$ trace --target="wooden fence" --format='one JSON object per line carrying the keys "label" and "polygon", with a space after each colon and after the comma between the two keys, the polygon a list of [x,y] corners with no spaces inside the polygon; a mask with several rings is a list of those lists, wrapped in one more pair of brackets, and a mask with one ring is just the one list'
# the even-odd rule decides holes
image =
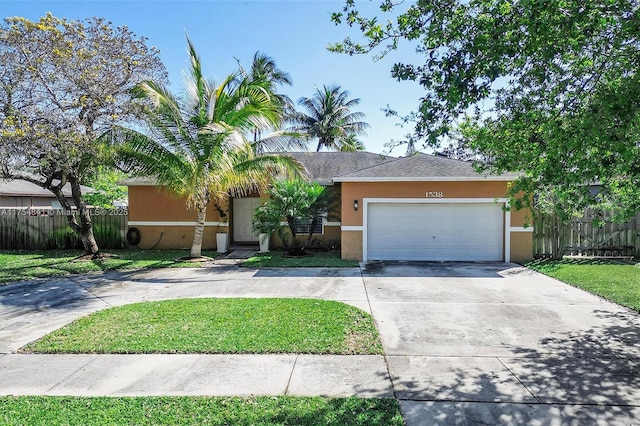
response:
{"label": "wooden fence", "polygon": [[628,257],[640,257],[640,225],[640,214],[624,223],[617,223],[612,221],[612,214],[608,212],[596,214],[592,209],[586,209],[582,218],[576,218],[567,223],[563,223],[551,215],[537,214],[534,223],[534,233],[533,238],[534,256],[538,258],[545,257],[558,258],[563,255],[568,256]]}
{"label": "wooden fence", "polygon": [[[0,249],[5,250],[73,249],[79,249],[83,247],[81,240],[69,227],[64,210],[48,209],[0,209]],[[91,209],[91,215],[94,233],[98,246],[102,249],[124,248],[126,246],[127,214],[127,209],[115,209],[111,210],[99,209]]]}

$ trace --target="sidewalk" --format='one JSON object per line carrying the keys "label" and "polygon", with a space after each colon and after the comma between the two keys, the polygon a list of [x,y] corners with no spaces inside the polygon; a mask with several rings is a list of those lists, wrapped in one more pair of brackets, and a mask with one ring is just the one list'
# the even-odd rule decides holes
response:
{"label": "sidewalk", "polygon": [[280,395],[346,397],[351,396],[389,398],[394,397],[384,358],[379,356],[273,355],[172,355],[162,354],[132,355],[50,355],[10,354],[0,356],[0,395],[58,395],[81,396],[169,396],[204,395],[219,396]]}

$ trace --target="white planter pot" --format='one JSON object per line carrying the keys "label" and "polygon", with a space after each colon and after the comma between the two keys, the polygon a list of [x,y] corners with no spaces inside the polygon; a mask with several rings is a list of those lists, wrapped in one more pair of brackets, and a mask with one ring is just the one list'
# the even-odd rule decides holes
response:
{"label": "white planter pot", "polygon": [[219,253],[223,253],[227,252],[228,248],[228,233],[217,233],[216,236],[217,252]]}
{"label": "white planter pot", "polygon": [[261,233],[258,236],[260,248],[260,252],[268,252],[269,250],[269,246],[270,234]]}

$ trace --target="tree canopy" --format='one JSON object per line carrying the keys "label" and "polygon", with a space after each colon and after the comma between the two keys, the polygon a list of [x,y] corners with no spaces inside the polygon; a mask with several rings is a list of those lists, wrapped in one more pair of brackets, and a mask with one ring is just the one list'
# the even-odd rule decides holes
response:
{"label": "tree canopy", "polygon": [[[99,18],[93,18],[82,21],[61,19],[48,14],[36,22],[20,17],[6,18],[0,28],[0,160],[3,177],[26,179],[51,191],[68,213],[67,218],[72,229],[81,236],[87,253],[98,253],[98,247],[93,236],[91,223],[80,188],[80,183],[89,170],[104,159],[97,137],[111,125],[132,118],[135,111],[130,101],[132,88],[146,79],[165,79],[165,72],[157,50],[146,46],[146,39],[135,36],[127,27],[115,27],[109,22]],[[72,207],[62,194],[61,189],[67,182],[71,184],[74,206],[79,211],[80,223],[72,213]]]}
{"label": "tree canopy", "polygon": [[[640,108],[640,27],[639,4],[637,0],[525,0],[516,2],[505,0],[423,0],[411,2],[380,1],[380,14],[389,20],[365,16],[352,0],[347,0],[343,10],[332,15],[334,23],[344,23],[361,31],[361,42],[348,38],[332,46],[331,50],[352,54],[367,53],[380,49],[378,57],[406,42],[416,46],[416,63],[396,63],[390,72],[395,79],[418,81],[424,89],[416,110],[415,137],[431,147],[447,141],[454,131],[461,134],[465,145],[493,161],[488,167],[494,171],[518,171],[524,174],[512,187],[513,194],[524,190],[526,202],[535,191],[550,190],[565,209],[577,208],[600,199],[616,200],[631,212],[640,206],[640,146],[639,142]],[[601,184],[602,191],[596,196],[588,184]]]}

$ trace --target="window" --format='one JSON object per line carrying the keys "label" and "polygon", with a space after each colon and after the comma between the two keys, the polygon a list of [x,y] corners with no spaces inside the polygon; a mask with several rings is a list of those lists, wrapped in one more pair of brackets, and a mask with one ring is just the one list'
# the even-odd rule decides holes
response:
{"label": "window", "polygon": [[[296,219],[294,223],[295,223],[295,229],[297,234],[309,234],[309,229],[311,225],[312,219]],[[323,221],[324,215],[318,216],[316,225],[313,230],[313,234],[322,234],[323,228]]]}

